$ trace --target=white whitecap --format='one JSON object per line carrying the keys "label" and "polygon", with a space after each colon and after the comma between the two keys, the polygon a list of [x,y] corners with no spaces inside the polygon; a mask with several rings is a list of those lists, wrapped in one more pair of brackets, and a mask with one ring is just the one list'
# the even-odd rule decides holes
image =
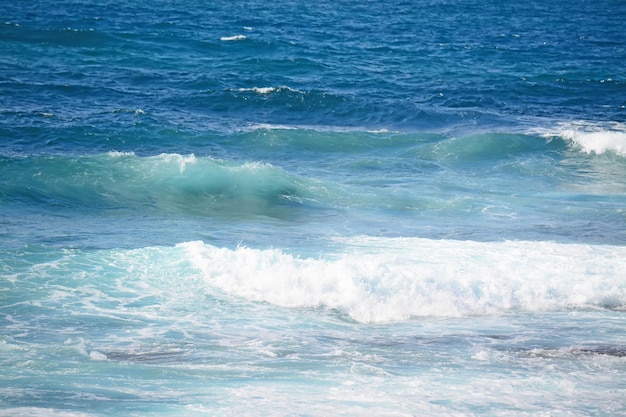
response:
{"label": "white whitecap", "polygon": [[281,91],[285,91],[303,94],[305,93],[301,91],[287,86],[280,86],[276,87],[258,87],[244,88],[240,88],[236,91],[243,92],[251,92],[263,95]]}
{"label": "white whitecap", "polygon": [[585,153],[599,155],[611,152],[620,156],[626,156],[626,126],[622,123],[599,123],[580,121],[573,121],[565,123],[560,123],[555,128],[549,129],[544,129],[536,132],[545,137],[549,137],[558,136],[569,142],[576,148]]}
{"label": "white whitecap", "polygon": [[181,174],[185,171],[187,164],[196,164],[197,160],[194,154],[184,155],[163,153],[155,157],[148,158],[153,161],[169,163],[177,163],[179,172]]}
{"label": "white whitecap", "polygon": [[300,308],[321,307],[339,311],[359,322],[368,323],[399,321],[422,316],[450,317],[501,314],[511,311],[545,311],[575,308],[612,308],[621,309],[626,307],[626,289],[622,276],[626,266],[626,247],[557,244],[549,242],[472,242],[409,238],[403,239],[388,239],[362,237],[342,241],[347,245],[345,255],[329,259],[300,258],[276,249],[260,250],[242,247],[232,250],[194,242],[182,244],[191,263],[201,271],[208,284],[232,295],[254,301],[266,302],[283,307]]}
{"label": "white whitecap", "polygon": [[135,153],[131,151],[109,151],[107,154],[108,156],[117,158],[122,157],[135,156]]}
{"label": "white whitecap", "polygon": [[235,36],[220,37],[220,40],[223,41],[234,41],[243,40],[247,38],[246,36],[242,35],[233,35]]}
{"label": "white whitecap", "polygon": [[626,156],[626,132],[614,131],[605,131],[589,132],[573,130],[568,130],[561,133],[561,136],[571,141],[585,153],[603,154],[607,152],[612,152],[621,156]]}
{"label": "white whitecap", "polygon": [[241,88],[237,91],[242,92],[254,92],[260,94],[268,94],[276,91],[276,87],[254,87],[252,88]]}
{"label": "white whitecap", "polygon": [[108,360],[108,358],[105,354],[95,350],[93,350],[89,352],[89,356],[91,360],[98,361],[103,361]]}

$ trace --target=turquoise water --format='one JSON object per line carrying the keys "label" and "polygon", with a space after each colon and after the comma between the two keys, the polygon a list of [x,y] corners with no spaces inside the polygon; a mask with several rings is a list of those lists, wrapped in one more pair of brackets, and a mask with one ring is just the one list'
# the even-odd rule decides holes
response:
{"label": "turquoise water", "polygon": [[552,415],[612,416],[626,414],[626,62],[625,5],[619,1],[583,2],[439,1],[417,2],[242,2],[211,4],[191,0],[175,2],[16,2],[4,5],[0,28],[0,328],[0,416],[269,415],[273,416]]}

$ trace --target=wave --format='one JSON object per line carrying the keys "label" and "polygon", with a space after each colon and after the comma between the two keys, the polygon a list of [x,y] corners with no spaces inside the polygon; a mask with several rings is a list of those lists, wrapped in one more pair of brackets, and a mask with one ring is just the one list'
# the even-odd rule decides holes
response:
{"label": "wave", "polygon": [[564,132],[561,135],[567,139],[572,141],[576,146],[586,153],[602,154],[611,152],[621,156],[626,156],[626,133],[624,132],[611,131],[589,132],[583,132],[573,130]]}
{"label": "wave", "polygon": [[22,247],[22,255],[6,262],[5,275],[8,281],[21,286],[37,285],[45,281],[68,290],[65,295],[53,291],[45,302],[51,308],[64,308],[69,298],[78,306],[83,305],[100,315],[121,317],[125,320],[140,320],[157,308],[162,312],[182,306],[211,310],[217,304],[267,304],[277,309],[309,310],[360,323],[378,323],[412,321],[424,317],[447,317],[497,316],[533,312],[551,312],[595,310],[626,311],[626,285],[622,276],[626,266],[626,246],[563,244],[549,242],[512,241],[490,242],[356,236],[336,239],[333,250],[317,257],[303,257],[278,249],[259,249],[240,246],[233,248],[216,246],[200,241],[190,241],[171,246],[88,251],[75,249],[64,249],[49,253],[49,249],[32,246]]}
{"label": "wave", "polygon": [[49,208],[88,207],[97,209],[129,207],[164,210],[178,210],[198,214],[216,212],[261,212],[271,206],[287,205],[294,206],[302,205],[310,195],[304,181],[269,163],[255,162],[238,163],[191,155],[167,154],[145,157],[140,157],[131,152],[116,152],[101,155],[76,157],[50,156],[11,158],[4,163],[0,175],[8,181],[1,191],[3,199],[20,200],[33,204],[46,204]]}
{"label": "wave", "polygon": [[[162,103],[168,105],[184,103],[186,110],[205,117],[213,115],[221,120],[239,120],[239,126],[269,122],[277,125],[346,126],[371,126],[375,129],[379,128],[381,123],[394,125],[414,116],[413,112],[370,100],[359,96],[348,95],[335,89],[328,89],[325,85],[314,86],[295,83],[285,84],[285,80],[267,75],[262,77],[241,78],[235,83],[226,83],[216,84],[211,80],[197,81],[206,86],[205,90],[164,97]],[[246,62],[247,73],[259,71],[265,74],[272,73],[272,68],[252,62]],[[281,67],[280,63],[271,62],[267,65]],[[293,64],[296,72],[298,64]],[[306,62],[302,65],[312,65]]]}
{"label": "wave", "polygon": [[608,154],[613,154],[622,157],[626,157],[626,126],[622,123],[606,123],[602,124],[582,121],[575,121],[571,122],[558,124],[555,128],[538,130],[540,134],[545,137],[559,137],[571,144],[573,148],[587,154],[593,154],[597,155]]}
{"label": "wave", "polygon": [[[437,161],[465,160],[469,162],[484,159],[502,159],[526,153],[556,151],[566,149],[550,139],[537,135],[529,134],[498,132],[477,133],[460,136],[443,133],[421,132],[406,132],[384,129],[373,130],[352,128],[278,125],[256,124],[250,129],[241,132],[242,142],[253,144],[260,147],[288,147],[294,151],[316,151],[322,153],[344,154],[369,152],[392,157],[404,157],[408,156]],[[260,95],[269,91],[257,91]]]}
{"label": "wave", "polygon": [[281,86],[277,87],[260,87],[244,88],[240,88],[236,91],[243,92],[252,92],[257,93],[263,95],[271,93],[279,92],[284,91],[301,94],[305,94],[304,92],[297,90],[291,88],[287,86]]}
{"label": "wave", "polygon": [[235,41],[244,40],[248,38],[244,35],[235,35],[233,36],[226,36],[220,37],[220,40],[223,41]]}
{"label": "wave", "polygon": [[[324,127],[254,124],[250,129],[241,131],[233,135],[246,151],[258,153],[271,159],[276,152],[295,154],[300,158],[315,160],[322,158],[334,161],[336,167],[347,166],[366,169],[374,164],[382,170],[397,172],[397,165],[418,167],[414,174],[423,174],[422,167],[470,170],[474,172],[488,171],[489,175],[510,174],[538,177],[550,180],[557,178],[566,181],[576,178],[584,171],[598,171],[594,181],[608,175],[618,178],[623,170],[623,163],[626,156],[626,126],[615,124],[610,128],[602,128],[587,124],[580,127],[564,126],[558,129],[536,129],[525,132],[488,131],[458,135],[450,133],[416,132],[405,132],[382,129],[376,130]],[[272,93],[264,90],[255,92],[260,95]],[[595,167],[584,166],[594,160]],[[592,178],[585,177],[584,182]]]}
{"label": "wave", "polygon": [[341,240],[346,246],[345,252],[331,259],[299,258],[276,249],[262,250],[240,247],[234,250],[212,246],[201,242],[190,242],[179,245],[196,268],[200,269],[207,284],[231,295],[258,302],[267,302],[280,307],[299,308],[322,308],[339,311],[357,322],[370,323],[407,320],[422,316],[455,317],[477,315],[504,314],[516,311],[540,311],[570,309],[626,309],[626,287],[622,278],[626,265],[626,248],[612,246],[566,245],[547,242],[503,242],[489,243],[411,238],[394,238],[355,237]]}

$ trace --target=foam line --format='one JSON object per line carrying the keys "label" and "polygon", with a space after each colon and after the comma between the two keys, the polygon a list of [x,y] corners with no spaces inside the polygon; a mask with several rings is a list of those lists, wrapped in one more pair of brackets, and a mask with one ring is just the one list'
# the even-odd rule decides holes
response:
{"label": "foam line", "polygon": [[622,277],[626,264],[626,247],[610,246],[566,245],[544,242],[475,242],[421,239],[383,239],[362,237],[349,240],[346,254],[334,259],[298,258],[276,249],[260,250],[241,247],[234,250],[193,242],[183,244],[191,262],[201,270],[208,284],[233,295],[255,301],[262,301],[285,307],[320,307],[338,310],[361,323],[399,321],[421,316],[438,316],[447,317],[498,314],[514,311],[539,311],[598,308],[622,309],[626,307],[626,283]]}

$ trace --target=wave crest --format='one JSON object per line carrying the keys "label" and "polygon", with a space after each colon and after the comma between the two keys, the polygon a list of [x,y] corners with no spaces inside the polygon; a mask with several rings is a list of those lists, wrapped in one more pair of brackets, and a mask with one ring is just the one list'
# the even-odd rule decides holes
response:
{"label": "wave crest", "polygon": [[19,165],[9,169],[17,185],[4,190],[5,197],[21,200],[26,199],[36,204],[46,204],[66,207],[125,208],[137,208],[181,211],[198,214],[207,213],[261,213],[273,206],[301,204],[309,195],[304,181],[269,163],[257,162],[236,163],[191,155],[167,154],[145,157],[138,156],[131,152],[111,152],[103,155],[76,157],[52,156],[9,160],[10,164]]}
{"label": "wave crest", "polygon": [[577,149],[585,153],[599,155],[608,153],[612,153],[622,157],[626,157],[626,125],[620,123],[598,124],[580,121],[559,124],[555,129],[548,130],[540,133],[545,137],[552,137],[557,136],[562,138]]}
{"label": "wave crest", "polygon": [[364,323],[396,321],[423,316],[455,317],[473,315],[496,314],[518,310],[533,311],[586,308],[602,308],[621,309],[626,306],[626,288],[620,276],[626,265],[626,247],[570,245],[535,242],[513,242],[491,243],[419,239],[382,239],[365,237],[347,240],[351,251],[335,259],[302,259],[275,249],[260,250],[241,247],[234,250],[193,242],[182,244],[193,264],[202,271],[207,283],[233,295],[255,301],[264,301],[278,306],[303,308],[322,307],[339,311],[350,316],[353,320]]}

